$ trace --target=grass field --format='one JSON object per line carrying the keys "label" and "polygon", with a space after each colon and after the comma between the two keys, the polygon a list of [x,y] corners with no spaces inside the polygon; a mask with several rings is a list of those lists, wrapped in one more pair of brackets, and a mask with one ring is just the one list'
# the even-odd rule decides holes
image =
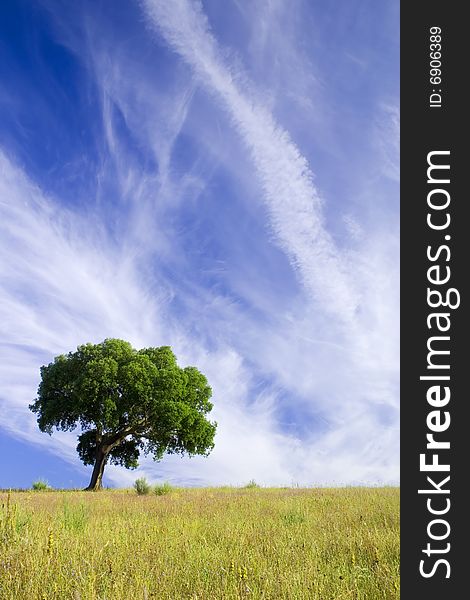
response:
{"label": "grass field", "polygon": [[399,490],[395,488],[282,489],[208,488],[204,489],[177,489],[166,495],[137,495],[134,490],[103,491],[96,493],[74,491],[22,492],[0,493],[0,600],[44,599],[77,600],[135,600],[158,599],[227,600],[240,598],[344,600],[349,599],[399,599]]}

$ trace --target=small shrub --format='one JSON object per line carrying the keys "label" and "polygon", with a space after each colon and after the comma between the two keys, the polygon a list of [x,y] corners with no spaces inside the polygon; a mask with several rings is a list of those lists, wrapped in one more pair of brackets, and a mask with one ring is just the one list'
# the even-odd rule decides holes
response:
{"label": "small shrub", "polygon": [[134,484],[134,487],[138,495],[147,495],[150,491],[151,487],[149,483],[147,481],[145,477],[142,477],[137,479]]}
{"label": "small shrub", "polygon": [[256,483],[257,482],[253,479],[249,481],[250,482],[243,487],[246,489],[250,489],[257,488],[261,487]]}
{"label": "small shrub", "polygon": [[154,487],[154,493],[159,496],[164,495],[170,493],[173,489],[173,487],[167,482],[162,483],[164,484],[156,484]]}
{"label": "small shrub", "polygon": [[35,481],[32,485],[32,489],[35,491],[46,491],[51,489],[51,488],[45,480],[37,480],[39,481]]}

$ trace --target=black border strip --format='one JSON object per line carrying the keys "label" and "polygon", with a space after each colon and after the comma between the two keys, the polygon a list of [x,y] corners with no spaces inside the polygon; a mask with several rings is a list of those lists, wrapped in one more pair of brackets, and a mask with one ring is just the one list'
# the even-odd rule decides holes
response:
{"label": "black border strip", "polygon": [[[469,28],[463,14],[465,3],[432,1],[401,3],[401,349],[401,598],[408,600],[461,599],[469,593],[468,545],[470,541],[467,509],[470,505],[470,491],[467,481],[470,432],[468,415],[470,399],[464,382],[470,356],[470,337],[468,333],[468,268],[470,233],[465,217],[470,201],[470,195],[466,188],[469,152],[466,148],[469,130],[468,124],[470,105],[463,90],[468,87],[467,43]],[[441,292],[443,299],[450,288],[457,289],[461,300],[459,308],[429,307],[427,287]],[[430,52],[439,50],[430,46],[431,27],[441,28],[440,80],[431,81]],[[427,465],[434,460],[450,466],[449,472],[420,470],[420,454],[424,454]],[[427,433],[434,433],[433,439],[450,443],[450,449],[427,449]],[[442,328],[450,324],[448,332],[439,331],[436,317],[426,320],[432,312],[448,313],[439,322]],[[428,161],[450,165],[450,170],[433,169],[427,177]],[[428,355],[428,341],[433,349],[449,350],[450,354]],[[449,380],[420,380],[420,376],[450,376]],[[434,230],[426,221],[430,212],[431,223],[439,226],[450,220],[448,227]],[[446,267],[451,271],[448,283],[430,283],[429,278],[443,280],[449,272]],[[427,202],[445,205],[449,196],[449,205],[441,210],[431,208]],[[446,385],[451,399],[446,403],[444,397]],[[435,293],[430,300],[439,305],[439,296]],[[457,302],[457,292],[450,295],[451,303]],[[443,339],[429,340],[434,336],[449,336],[448,340]],[[450,153],[428,155],[436,150]],[[433,393],[427,391],[433,386],[438,386]],[[440,432],[431,431],[441,426],[444,430]],[[448,417],[451,425],[444,428]],[[419,489],[432,491],[419,494]],[[436,367],[431,369],[428,358]],[[430,272],[429,267],[439,266]]]}

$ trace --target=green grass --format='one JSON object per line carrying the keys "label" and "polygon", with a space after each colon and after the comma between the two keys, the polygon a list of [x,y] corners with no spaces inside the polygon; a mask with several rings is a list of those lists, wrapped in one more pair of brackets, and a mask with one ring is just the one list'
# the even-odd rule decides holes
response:
{"label": "green grass", "polygon": [[82,600],[163,600],[300,599],[334,600],[359,599],[399,599],[399,490],[394,488],[292,489],[240,488],[174,489],[168,495],[137,495],[134,490],[103,491],[98,493],[52,491],[45,494],[30,492],[0,493],[0,599],[5,600],[39,599]]}

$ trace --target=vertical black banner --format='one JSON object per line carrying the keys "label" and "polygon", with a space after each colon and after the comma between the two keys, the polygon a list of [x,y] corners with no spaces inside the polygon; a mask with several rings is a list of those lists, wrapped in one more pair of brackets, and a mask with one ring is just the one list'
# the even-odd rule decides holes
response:
{"label": "vertical black banner", "polygon": [[468,269],[470,234],[466,217],[470,200],[466,184],[469,172],[467,142],[469,133],[467,89],[468,26],[464,17],[464,3],[428,1],[424,3],[402,3],[401,10],[401,418],[401,597],[406,600],[458,599],[467,596],[469,568],[467,563],[469,530],[467,511],[470,505],[468,480],[469,400],[464,379],[469,372],[468,323],[470,317],[468,299]]}

